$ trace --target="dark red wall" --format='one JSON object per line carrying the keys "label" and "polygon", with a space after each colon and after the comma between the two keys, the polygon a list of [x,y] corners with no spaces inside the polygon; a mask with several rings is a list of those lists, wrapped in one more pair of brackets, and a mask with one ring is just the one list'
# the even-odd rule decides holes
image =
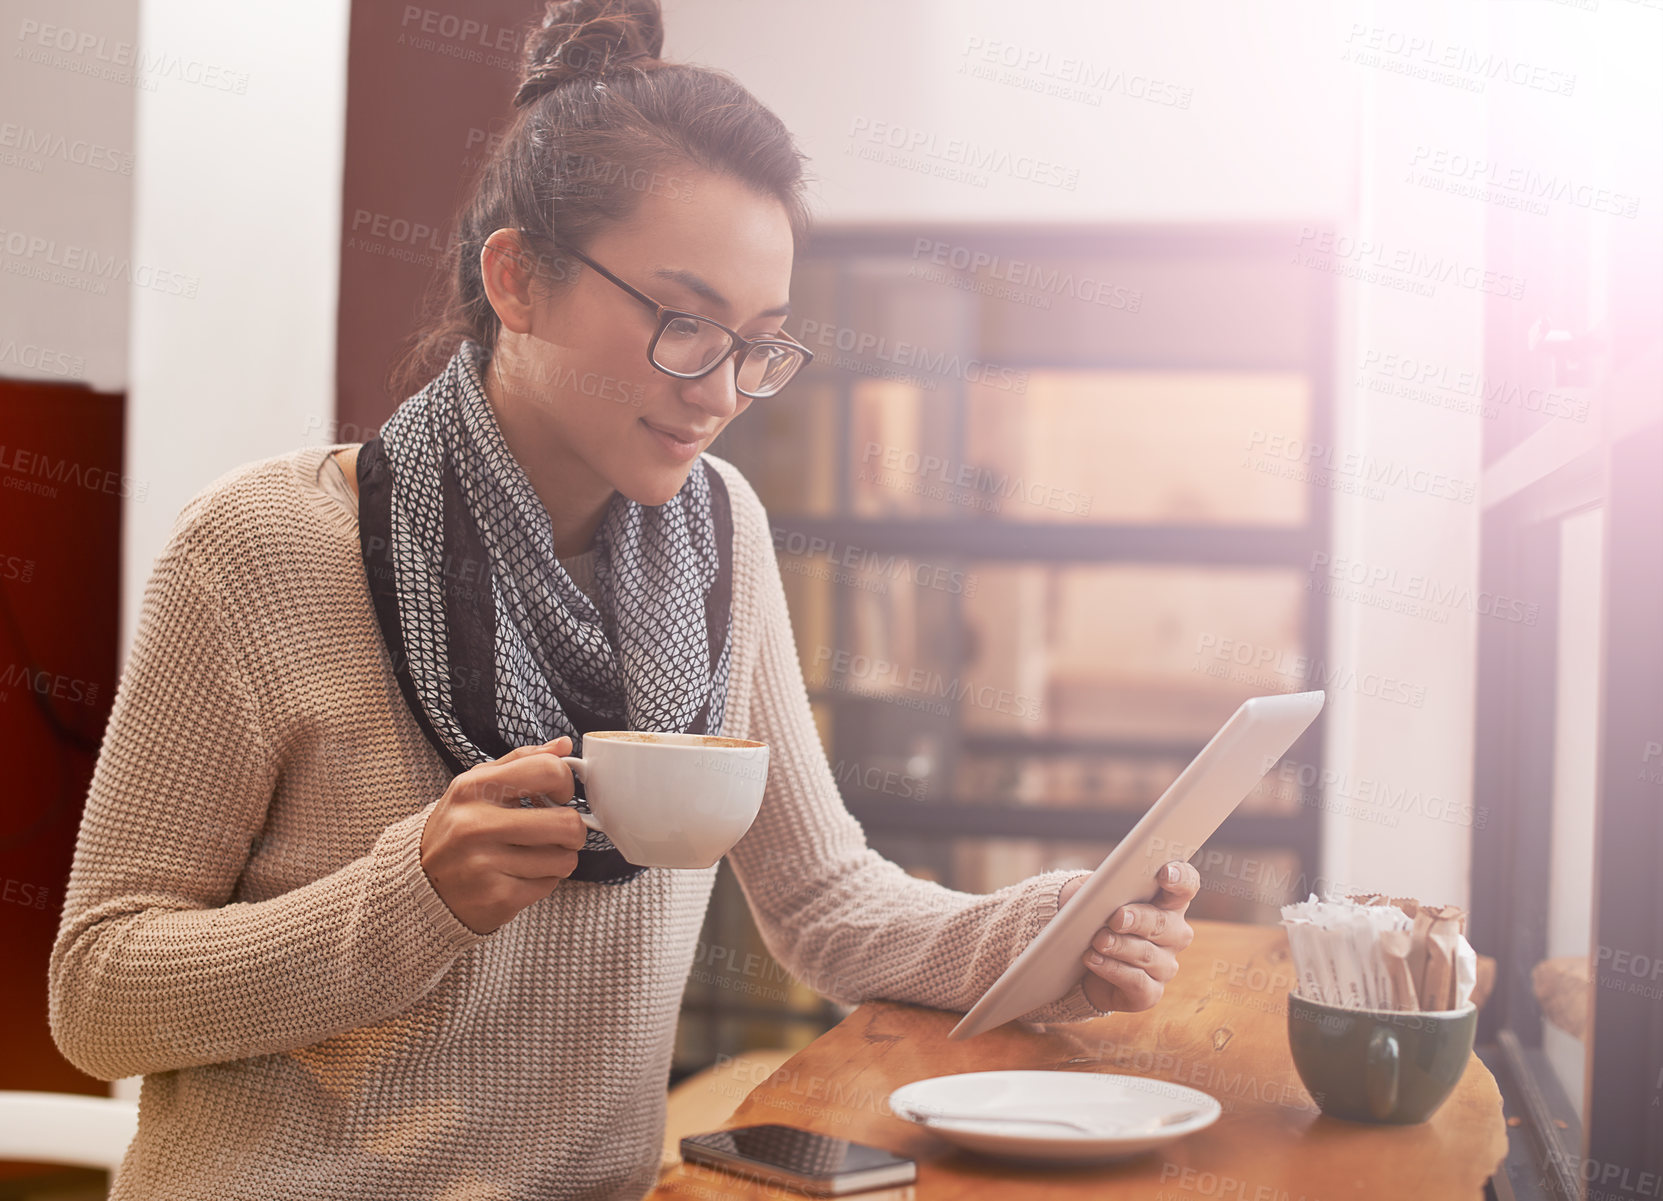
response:
{"label": "dark red wall", "polygon": [[[61,1057],[50,1037],[46,1005],[48,959],[61,913],[82,808],[116,683],[121,495],[125,488],[140,504],[145,490],[122,477],[122,396],[53,384],[0,379],[0,772],[0,1023],[5,1031],[5,1054],[0,1057],[0,1088],[106,1094],[107,1084],[82,1074]],[[0,1164],[0,1178],[33,1173],[24,1165]]]}
{"label": "dark red wall", "polygon": [[502,128],[518,81],[522,29],[540,19],[544,7],[533,0],[471,0],[467,5],[427,6],[380,0],[357,0],[352,7],[349,48],[337,365],[337,441],[366,441],[404,397],[391,395],[384,381],[402,340],[414,329],[422,300],[453,227],[453,219],[490,138]]}

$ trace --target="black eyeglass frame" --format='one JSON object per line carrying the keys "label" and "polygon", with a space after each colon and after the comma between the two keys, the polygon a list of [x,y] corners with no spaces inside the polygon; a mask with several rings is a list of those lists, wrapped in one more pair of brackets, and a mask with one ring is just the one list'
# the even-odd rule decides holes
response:
{"label": "black eyeglass frame", "polygon": [[[702,378],[718,369],[727,360],[738,355],[735,371],[735,390],[750,399],[767,399],[778,395],[815,357],[814,352],[788,336],[776,335],[749,338],[706,315],[664,305],[619,277],[581,251],[562,245],[558,251],[576,258],[655,312],[656,327],[647,347],[648,364],[660,372],[677,379],[693,380]],[[688,318],[707,323],[723,331],[730,338],[730,349],[712,360],[709,366],[697,372],[685,373],[666,368],[656,361],[656,348],[670,322],[678,318]],[[792,348],[804,357],[788,378],[772,391],[759,394],[740,387],[738,383],[739,367],[754,347],[776,345]],[[519,227],[517,233],[534,239],[540,237],[533,231]]]}

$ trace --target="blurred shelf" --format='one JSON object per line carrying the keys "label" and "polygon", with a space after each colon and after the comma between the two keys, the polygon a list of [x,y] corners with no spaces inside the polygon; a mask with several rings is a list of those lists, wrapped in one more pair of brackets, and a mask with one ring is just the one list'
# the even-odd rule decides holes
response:
{"label": "blurred shelf", "polygon": [[[1025,805],[1020,803],[954,802],[950,800],[902,801],[890,796],[862,796],[857,794],[844,797],[846,806],[866,830],[886,834],[939,836],[944,838],[991,837],[1070,841],[1120,840],[1126,836],[1144,812],[1082,805],[1066,806]],[[1259,814],[1237,812],[1228,818],[1210,842],[1279,849],[1304,846],[1310,823],[1305,813]]]}
{"label": "blurred shelf", "polygon": [[[893,487],[860,478],[862,444],[895,447],[958,465],[977,464],[1011,412],[951,371],[919,387],[909,365],[873,355],[846,369],[829,353],[811,376],[812,403],[795,412],[779,406],[724,433],[719,451],[758,484],[782,570],[800,572],[789,596],[803,658],[826,646],[878,652],[930,671],[926,686],[878,693],[888,676],[835,675],[811,692],[829,763],[837,763],[846,805],[883,855],[947,887],[971,891],[1033,863],[1078,859],[1061,851],[1123,840],[1165,783],[1163,769],[1191,761],[1243,691],[1230,685],[1107,688],[1069,678],[1048,692],[1045,720],[1012,725],[935,694],[969,661],[1007,681],[1012,666],[979,659],[973,634],[993,613],[1030,621],[1027,568],[1118,578],[1147,567],[1177,588],[1252,585],[1278,597],[1308,576],[1313,553],[1328,549],[1331,492],[1314,486],[1303,503],[1257,510],[1215,500],[1212,486],[1159,507],[1107,509],[1113,489],[1083,514],[1029,508],[1025,492],[1005,497],[1010,478],[991,468],[961,487],[923,471]],[[1318,445],[1332,444],[1334,277],[1292,263],[1288,252],[1313,232],[1297,223],[1125,225],[910,224],[817,227],[792,280],[792,305],[841,339],[864,330],[1042,375],[1086,371],[1292,373],[1302,377],[1306,405],[1284,432]],[[770,1037],[833,1024],[837,1010],[806,1011],[768,1003],[783,994],[709,989],[684,1001],[715,1055],[753,1045],[747,1020]],[[1211,841],[1288,868],[1312,879],[1321,868],[1321,811],[1270,812],[1237,812]],[[923,587],[866,592],[857,587],[814,587],[820,562],[881,580],[901,558],[933,565],[986,565],[991,587],[979,596]],[[1033,264],[1036,305],[1008,304],[979,285],[987,273],[941,277],[940,247]],[[702,935],[710,942],[751,945],[744,894],[724,867]],[[920,739],[928,745],[927,795],[902,797],[859,785],[874,764],[904,771]],[[1282,638],[1313,654],[1327,643],[1327,603],[1308,591],[1298,597],[1298,637]],[[1139,297],[1137,309],[1071,301],[1062,276],[1089,277]],[[1158,409],[1165,446],[1192,433],[1180,413]],[[1041,804],[1013,803],[1009,768],[1025,756],[1018,785]],[[1059,800],[1073,795],[1141,801],[1119,809]],[[1053,439],[1071,454],[1081,434],[1069,426]],[[1072,395],[1063,379],[1047,394],[1060,406]],[[1222,621],[1213,608],[1188,615],[1191,624]],[[1080,757],[1106,760],[1102,773],[1084,772]],[[1249,523],[1256,511],[1298,524]],[[873,386],[901,366],[894,392]],[[1303,757],[1321,769],[1320,736]],[[1018,650],[1028,654],[1044,640],[1035,629]],[[1243,494],[1257,495],[1250,473],[1240,473]]]}
{"label": "blurred shelf", "polygon": [[772,514],[776,543],[782,535],[799,533],[843,546],[857,546],[869,553],[916,553],[981,560],[1030,561],[1171,563],[1258,567],[1309,566],[1312,547],[1317,544],[1315,531],[1310,527],[1073,524],[972,519],[819,517],[796,514]]}
{"label": "blurred shelf", "polygon": [[983,733],[966,733],[962,739],[962,750],[971,753],[1039,756],[1079,754],[1103,755],[1131,759],[1150,759],[1173,758],[1187,762],[1199,754],[1205,744],[1204,740],[1121,739],[1102,737],[1058,735],[1035,736]]}
{"label": "blurred shelf", "polygon": [[1297,221],[1131,222],[1072,221],[1019,224],[1010,221],[941,220],[826,223],[814,229],[803,257],[837,260],[867,255],[916,260],[920,242],[941,241],[952,245],[997,248],[1008,254],[1037,258],[1047,254],[1062,254],[1075,258],[1096,254],[1130,258],[1195,259],[1213,263],[1242,258],[1254,262],[1285,260],[1287,249],[1331,228]]}

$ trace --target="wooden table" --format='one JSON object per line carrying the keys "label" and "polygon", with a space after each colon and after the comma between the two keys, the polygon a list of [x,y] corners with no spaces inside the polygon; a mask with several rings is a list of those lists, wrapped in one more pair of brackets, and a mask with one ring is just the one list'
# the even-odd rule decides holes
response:
{"label": "wooden table", "polygon": [[[1507,1152],[1500,1090],[1475,1055],[1456,1090],[1429,1122],[1414,1126],[1361,1125],[1321,1116],[1292,1066],[1286,1030],[1286,997],[1294,977],[1282,928],[1196,921],[1197,936],[1161,1003],[1151,1011],[1041,1028],[1012,1023],[962,1043],[946,1040],[958,1014],[888,1002],[865,1004],[750,1090],[726,1126],[782,1122],[899,1151],[919,1161],[916,1186],[857,1195],[870,1199],[1079,1198],[1161,1201],[1332,1201],[1336,1198],[1475,1201]],[[1194,1086],[1218,1098],[1225,1111],[1213,1127],[1129,1161],[1087,1167],[1035,1168],[1007,1164],[958,1151],[938,1136],[888,1113],[886,1097],[902,1084],[942,1074],[999,1069],[1060,1069],[1134,1074]],[[798,1193],[685,1163],[666,1174],[650,1198],[800,1197]]]}

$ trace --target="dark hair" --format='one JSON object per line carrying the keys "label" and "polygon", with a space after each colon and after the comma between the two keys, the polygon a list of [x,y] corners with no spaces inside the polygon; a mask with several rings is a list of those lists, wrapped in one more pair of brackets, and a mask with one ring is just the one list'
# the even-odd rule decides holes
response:
{"label": "dark hair", "polygon": [[561,246],[584,250],[603,226],[629,218],[647,192],[690,195],[691,181],[675,171],[695,168],[723,174],[781,202],[799,245],[809,226],[802,157],[784,124],[727,72],[662,60],[663,26],[659,0],[570,0],[547,3],[544,19],[525,38],[523,78],[513,98],[516,113],[477,177],[472,198],[462,210],[421,323],[393,370],[391,383],[399,400],[426,386],[467,338],[494,352],[500,324],[486,296],[480,271],[480,248],[498,228],[530,230],[538,277],[556,291],[575,276],[576,262],[559,254]]}

